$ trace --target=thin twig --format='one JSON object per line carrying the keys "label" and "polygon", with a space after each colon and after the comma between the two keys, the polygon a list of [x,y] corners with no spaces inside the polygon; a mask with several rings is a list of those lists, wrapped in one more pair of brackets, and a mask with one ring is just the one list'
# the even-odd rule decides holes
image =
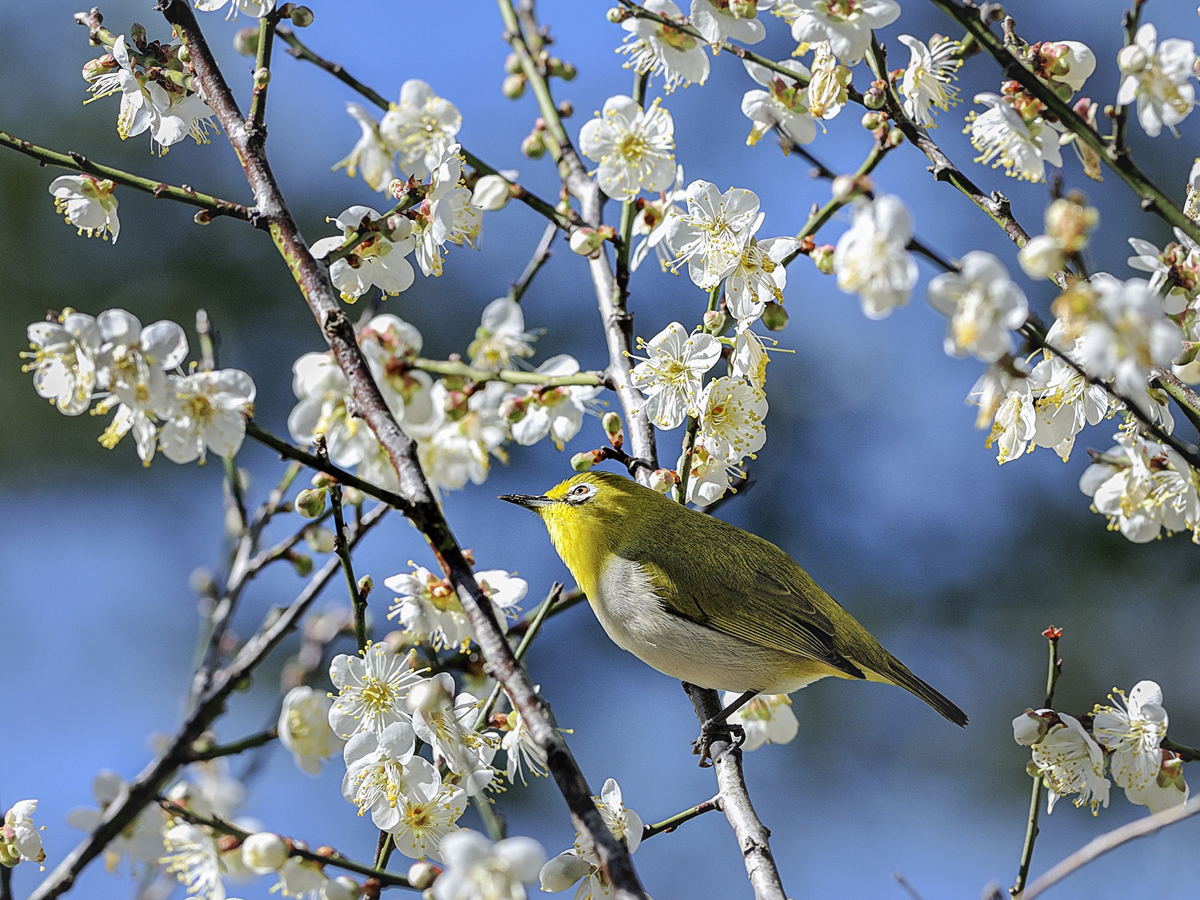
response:
{"label": "thin twig", "polygon": [[513,369],[493,370],[476,368],[457,360],[435,360],[418,358],[400,364],[399,372],[405,368],[421,370],[433,374],[458,377],[480,384],[495,381],[516,385],[533,385],[545,388],[577,386],[609,387],[608,379],[604,373],[594,372],[580,372],[573,375],[552,376],[540,373]]}
{"label": "thin twig", "polygon": [[215,745],[201,749],[193,749],[189,755],[190,761],[201,761],[239,754],[245,751],[266,745],[278,737],[277,727],[273,726],[264,731],[225,745]]}
{"label": "thin twig", "polygon": [[[335,483],[328,488],[332,514],[335,525],[334,550],[341,564],[347,585],[352,607],[356,642],[359,651],[363,652],[367,649],[368,639],[366,627],[366,618],[367,604],[354,573],[353,563],[346,537],[346,524],[343,512],[343,491],[341,485]],[[324,462],[328,463],[328,455],[324,435],[320,435],[315,443],[316,456]]]}
{"label": "thin twig", "polygon": [[672,832],[685,822],[711,811],[720,809],[721,799],[719,795],[712,798],[658,823],[651,825],[644,825],[641,840],[646,840],[658,834]]}
{"label": "thin twig", "polygon": [[[626,307],[629,293],[630,261],[633,230],[639,211],[636,198],[630,198],[622,204],[615,255],[615,277],[618,293],[616,304],[621,309]],[[649,70],[642,72],[635,71],[632,99],[640,107],[645,107],[645,96],[649,78]]]}
{"label": "thin twig", "polygon": [[[521,661],[532,642],[536,637],[542,625],[561,596],[563,588],[562,584],[554,583],[546,598],[536,611],[514,653],[515,660]],[[476,732],[485,728],[500,696],[502,687],[498,682],[481,708],[473,727]]]}
{"label": "thin twig", "polygon": [[261,144],[265,142],[266,134],[265,120],[267,96],[271,73],[270,68],[274,39],[279,18],[277,10],[273,10],[260,18],[256,54],[255,69],[253,74],[254,82],[250,111],[247,119],[246,128],[252,139]]}
{"label": "thin twig", "polygon": [[518,280],[512,283],[507,296],[512,301],[520,303],[534,278],[553,254],[550,248],[559,229],[555,223],[549,223],[546,228],[530,260]]}

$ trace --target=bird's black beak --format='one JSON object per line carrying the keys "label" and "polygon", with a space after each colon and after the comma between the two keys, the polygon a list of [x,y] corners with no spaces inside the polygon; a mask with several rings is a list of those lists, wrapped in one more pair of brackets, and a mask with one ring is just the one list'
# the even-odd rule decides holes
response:
{"label": "bird's black beak", "polygon": [[544,495],[540,496],[513,494],[511,495],[502,495],[497,498],[523,507],[532,510],[536,510],[554,502]]}

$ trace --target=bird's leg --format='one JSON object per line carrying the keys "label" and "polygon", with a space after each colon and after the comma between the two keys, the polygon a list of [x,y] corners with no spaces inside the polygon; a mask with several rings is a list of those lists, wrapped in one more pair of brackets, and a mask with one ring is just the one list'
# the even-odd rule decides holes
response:
{"label": "bird's leg", "polygon": [[737,724],[729,724],[727,720],[731,715],[761,692],[757,690],[749,690],[742,694],[718,713],[702,723],[700,736],[693,744],[693,753],[701,756],[700,765],[706,767],[711,764],[710,748],[718,729],[724,728],[730,735],[733,742],[731,749],[735,749],[741,745],[745,738],[744,728]]}

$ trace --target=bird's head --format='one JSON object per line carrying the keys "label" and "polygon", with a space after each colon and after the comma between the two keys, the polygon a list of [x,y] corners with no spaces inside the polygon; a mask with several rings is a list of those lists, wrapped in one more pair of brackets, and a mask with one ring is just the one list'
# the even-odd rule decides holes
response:
{"label": "bird's head", "polygon": [[593,471],[576,475],[558,484],[542,495],[505,495],[499,498],[532,510],[541,517],[546,526],[555,549],[579,579],[582,571],[597,569],[618,536],[624,531],[623,522],[645,511],[643,507],[653,504],[660,496],[627,478],[609,473]]}

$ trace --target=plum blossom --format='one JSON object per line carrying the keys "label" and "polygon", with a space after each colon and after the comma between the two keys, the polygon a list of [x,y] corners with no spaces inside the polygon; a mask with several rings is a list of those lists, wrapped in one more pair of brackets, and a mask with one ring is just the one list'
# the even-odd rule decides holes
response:
{"label": "plum blossom", "polygon": [[462,119],[458,110],[452,103],[436,95],[430,85],[421,80],[411,79],[402,84],[398,105],[394,103],[379,123],[380,134],[399,155],[399,168],[407,175],[411,175],[423,180],[436,168],[461,127]]}
{"label": "plum blossom", "polygon": [[653,423],[664,430],[678,427],[687,416],[697,412],[704,373],[713,367],[721,355],[721,346],[716,338],[704,332],[690,334],[677,322],[672,322],[644,346],[650,355],[632,369],[631,380],[647,397],[643,410]]}
{"label": "plum blossom", "polygon": [[747,456],[752,456],[765,444],[766,436],[763,422],[768,410],[766,395],[763,391],[735,377],[720,377],[712,380],[705,388],[699,402],[699,439],[710,453],[732,465],[738,464]]}
{"label": "plum blossom", "polygon": [[303,354],[293,365],[293,391],[299,401],[288,416],[288,431],[296,441],[308,446],[320,435],[324,435],[330,460],[337,466],[354,467],[366,458],[376,442],[366,422],[350,414],[347,403],[350,396],[349,384],[331,354],[327,352]]}
{"label": "plum blossom", "polygon": [[1168,243],[1161,252],[1153,243],[1132,237],[1127,240],[1137,255],[1126,260],[1131,268],[1151,273],[1149,284],[1152,292],[1163,294],[1165,311],[1170,315],[1177,315],[1185,311],[1194,301],[1200,290],[1200,246],[1181,229],[1175,228],[1176,241]]}
{"label": "plum blossom", "polygon": [[[628,55],[623,67],[633,69],[640,74],[647,74],[651,77],[661,73],[664,78],[663,91],[669,95],[680,85],[687,86],[692,83],[703,85],[709,75],[710,65],[704,47],[691,35],[650,20],[633,16],[623,22],[622,27],[628,34],[618,52]],[[643,7],[647,10],[674,21],[685,22],[686,18],[678,6],[671,0],[644,0]]]}
{"label": "plum blossom", "polygon": [[[418,357],[423,344],[423,337],[416,327],[391,314],[382,314],[371,319],[359,334],[360,345],[387,404],[398,424],[406,430],[411,431],[427,422],[433,414],[431,391],[433,383],[431,377],[425,372],[412,368],[411,363]],[[373,458],[369,451],[365,458]]]}
{"label": "plum blossom", "polygon": [[731,374],[735,377],[743,379],[752,386],[761,390],[765,387],[766,366],[769,362],[769,356],[762,338],[750,330],[751,324],[748,320],[744,320],[738,325],[731,358]]}
{"label": "plum blossom", "polygon": [[490,456],[507,459],[501,446],[509,436],[507,424],[499,412],[499,406],[508,389],[502,382],[489,382],[484,389],[474,393],[463,403],[462,398],[453,396],[441,380],[432,385],[431,396],[434,414],[426,424],[413,432],[418,440],[418,454],[422,469],[433,486],[454,490],[460,489],[469,481],[479,485],[486,480],[490,466]]}
{"label": "plum blossom", "polygon": [[1104,774],[1105,758],[1102,750],[1078,721],[1069,715],[1059,713],[1060,724],[1051,727],[1043,739],[1032,745],[1033,764],[1050,788],[1048,799],[1048,813],[1052,811],[1059,797],[1075,793],[1080,794],[1074,802],[1077,807],[1088,805],[1095,816],[1099,806],[1108,806],[1110,784]]}
{"label": "plum blossom", "polygon": [[[577,834],[574,847],[548,862],[542,867],[540,878],[543,891],[556,892],[565,890],[582,880],[575,897],[579,900],[610,896],[610,887],[594,849],[585,835]],[[644,825],[637,813],[625,807],[620,787],[614,779],[610,778],[605,781],[600,797],[592,797],[605,823],[618,841],[623,841],[632,855],[640,844]]]}
{"label": "plum blossom", "polygon": [[1200,524],[1200,499],[1190,466],[1171,447],[1146,440],[1123,431],[1115,437],[1118,443],[1085,470],[1080,480],[1080,491],[1093,498],[1093,510],[1108,517],[1110,530],[1118,530],[1133,543],[1145,543],[1155,539],[1164,527],[1169,533],[1192,529],[1194,540]]}
{"label": "plum blossom", "polygon": [[904,109],[908,116],[923,127],[936,127],[934,116],[936,109],[947,110],[958,102],[958,89],[952,83],[963,62],[957,55],[961,48],[959,42],[937,35],[932,38],[929,45],[909,35],[900,35],[898,39],[910,49],[910,60],[899,86],[904,96]]}
{"label": "plum blossom", "polygon": [[110,180],[97,178],[89,175],[69,175],[56,178],[49,186],[49,191],[54,197],[55,209],[65,216],[66,221],[77,228],[80,234],[86,233],[88,237],[99,236],[106,240],[111,236],[114,246],[118,237],[120,225],[117,213],[118,203],[114,195],[116,184]]}
{"label": "plum blossom", "polygon": [[402,216],[391,217],[383,222],[379,213],[365,206],[351,206],[333,220],[343,231],[343,235],[323,238],[315,242],[310,249],[318,260],[341,247],[344,242],[356,234],[364,237],[353,250],[357,265],[344,258],[336,259],[330,267],[331,280],[345,302],[354,302],[373,287],[378,286],[386,295],[394,296],[408,289],[416,278],[413,267],[406,258],[415,246],[410,219]]}
{"label": "plum blossom", "polygon": [[852,80],[852,74],[849,68],[838,63],[837,59],[831,51],[827,41],[822,41],[813,45],[813,60],[809,83],[806,91],[809,111],[815,119],[828,120],[837,116],[848,100],[848,89]]}
{"label": "plum blossom", "polygon": [[239,12],[258,18],[265,16],[274,7],[274,0],[194,0],[195,8],[202,11],[218,11],[228,3],[230,7],[225,19],[236,18]]}
{"label": "plum blossom", "polygon": [[[1113,706],[1097,706],[1094,711],[1093,732],[1097,741],[1112,752],[1111,769],[1114,781],[1120,786],[1137,794],[1158,782],[1163,761],[1160,745],[1165,737],[1168,725],[1168,715],[1162,704],[1162,690],[1156,682],[1145,680],[1135,685],[1127,697],[1123,691],[1115,690],[1116,697],[1110,695]],[[1176,792],[1177,802],[1183,802],[1187,795]]]}
{"label": "plum blossom", "polygon": [[799,14],[792,23],[792,36],[799,43],[828,41],[835,56],[848,66],[854,66],[862,60],[870,44],[872,30],[891,24],[900,16],[900,5],[892,0],[793,0]]}
{"label": "plum blossom", "polygon": [[[436,770],[429,766],[434,778],[415,781],[397,798],[398,823],[390,830],[396,848],[407,857],[416,859],[429,858],[440,859],[439,846],[444,839],[458,829],[456,822],[466,810],[467,796],[461,788],[443,783]],[[416,765],[419,758],[415,758],[410,765]]]}
{"label": "plum blossom", "polygon": [[212,837],[195,825],[183,823],[171,827],[162,838],[167,852],[159,861],[166,869],[167,873],[175,876],[185,887],[187,895],[195,900],[225,900],[226,892],[221,876],[222,872],[220,853]]}
{"label": "plum blossom", "polygon": [[416,755],[416,738],[412,727],[408,722],[398,721],[390,724],[379,733],[363,731],[352,736],[345,745],[344,756],[346,769],[341,790],[345,799],[358,807],[360,816],[370,811],[373,824],[381,830],[390,831],[399,824],[399,796],[421,783],[440,783],[436,769],[428,762]]}
{"label": "plum blossom", "polygon": [[1142,785],[1125,787],[1126,798],[1132,803],[1148,807],[1149,811],[1153,814],[1163,813],[1186,802],[1190,792],[1183,775],[1183,759],[1172,751],[1160,750],[1161,766],[1156,777]]}
{"label": "plum blossom", "polygon": [[320,775],[324,762],[340,750],[344,742],[329,725],[329,713],[332,706],[332,699],[307,685],[299,685],[290,690],[283,701],[277,727],[280,744],[291,753],[298,768],[311,776]]}
{"label": "plum blossom", "polygon": [[435,762],[444,762],[449,772],[459,777],[459,786],[463,787],[468,796],[474,796],[487,788],[491,783],[495,773],[490,764],[500,744],[500,735],[494,731],[480,732],[475,729],[475,721],[482,705],[481,701],[468,691],[453,697],[454,681],[450,673],[440,673],[432,678],[429,687],[436,688],[437,699],[426,708],[413,708],[413,726],[417,737],[429,744],[433,752]]}
{"label": "plum blossom", "polygon": [[90,79],[88,90],[93,95],[89,102],[121,92],[121,100],[117,123],[118,133],[123,140],[142,133],[151,127],[157,114],[149,93],[136,72],[123,34],[119,34],[109,51],[115,63],[115,69],[104,71]]}
{"label": "plum blossom", "polygon": [[361,135],[349,155],[333,166],[333,171],[344,168],[349,177],[354,178],[361,167],[364,182],[375,191],[386,191],[394,176],[392,152],[380,134],[379,126],[363,106],[349,101],[346,105],[348,114],[360,125]]}
{"label": "plum blossom", "polygon": [[[163,851],[163,835],[170,821],[164,810],[159,805],[150,805],[145,808],[132,823],[106,845],[104,853],[106,868],[110,871],[117,870],[127,856],[137,871],[156,864]],[[124,779],[114,772],[105,770],[98,773],[93,780],[92,789],[98,808],[76,808],[69,811],[65,819],[71,827],[87,832],[93,831],[101,821],[107,809],[120,795],[127,785]]]}
{"label": "plum blossom", "polygon": [[1025,380],[1029,373],[1028,367],[1022,362],[1006,357],[995,363],[990,364],[977,381],[968,395],[967,402],[979,408],[975,424],[976,429],[989,428],[1001,404],[1012,390],[1029,391]]}
{"label": "plum blossom", "polygon": [[1023,455],[1029,443],[1034,439],[1036,432],[1036,414],[1027,384],[1022,382],[1018,388],[1010,389],[996,410],[992,428],[984,444],[988,449],[997,444],[997,461],[1002,465]]}
{"label": "plum blossom", "polygon": [[[742,3],[741,7],[751,7],[750,16],[740,15],[732,10],[727,0],[692,0],[690,11],[691,22],[715,51],[727,40],[732,39],[745,44],[756,44],[766,36],[765,25],[755,17],[756,10],[751,3]],[[763,9],[768,8],[773,0],[759,0],[756,6]]]}
{"label": "plum blossom", "polygon": [[196,372],[186,376],[169,376],[168,396],[160,414],[166,419],[159,436],[160,449],[167,458],[179,464],[186,464],[198,459],[203,463],[208,449],[222,457],[232,458],[239,451],[245,435],[245,415],[252,413],[256,390],[250,375],[235,369]]}
{"label": "plum blossom", "polygon": [[1009,277],[1004,265],[994,255],[981,251],[970,251],[962,257],[960,271],[943,273],[931,280],[928,289],[929,302],[934,308],[949,318],[944,348],[947,355],[959,357],[969,354],[985,362],[995,362],[1014,348],[1010,330],[1020,327],[1028,315],[1028,305],[1024,293]]}
{"label": "plum blossom", "polygon": [[[799,145],[809,143],[816,138],[816,125],[808,104],[808,89],[798,79],[788,78],[774,71],[747,60],[743,64],[753,79],[769,90],[752,90],[745,93],[741,105],[742,113],[754,123],[746,143],[752,147],[772,128],[777,127],[792,141]],[[807,81],[810,76],[809,69],[797,60],[786,60],[779,64]]]}
{"label": "plum blossom", "polygon": [[483,210],[472,204],[472,191],[463,186],[463,159],[460,153],[460,145],[456,143],[447,147],[433,169],[429,194],[421,207],[422,214],[413,225],[416,259],[424,275],[439,277],[443,272],[442,258],[447,242],[461,247],[464,243],[473,248],[481,230]]}
{"label": "plum blossom", "polygon": [[974,161],[1005,168],[1005,175],[1035,182],[1045,180],[1045,163],[1062,167],[1058,132],[1039,118],[1029,123],[1001,96],[993,93],[981,93],[974,96],[974,102],[990,107],[984,113],[977,115],[973,113],[968,118],[971,141],[980,154]]}
{"label": "plum blossom", "polygon": [[[725,494],[731,488],[731,474],[742,474],[736,467],[729,464],[725,458],[710,451],[701,439],[698,439],[693,449],[690,464],[690,475],[688,481],[685,502],[704,507],[713,503]],[[676,471],[683,472],[686,462],[682,455],[677,464]]]}
{"label": "plum blossom", "polygon": [[[511,415],[522,415],[512,426],[512,437],[521,446],[530,446],[548,436],[559,450],[580,431],[585,413],[602,389],[598,386],[576,385],[552,387],[528,387],[509,396],[504,403],[512,411]],[[580,371],[579,363],[572,357],[564,354],[549,358],[536,369],[536,374],[553,378],[575,375]]]}
{"label": "plum blossom", "polygon": [[[465,649],[473,638],[470,623],[452,586],[444,579],[425,568],[410,563],[413,571],[388,577],[383,584],[398,595],[388,612],[388,619],[398,619],[415,642],[429,641],[433,649]],[[493,613],[502,627],[506,628],[510,613],[515,614],[516,606],[527,593],[529,583],[502,570],[496,569],[475,572],[476,582],[493,603]]]}
{"label": "plum blossom", "polygon": [[872,200],[861,198],[855,201],[851,228],[842,234],[836,246],[833,258],[833,267],[840,291],[859,295],[864,314],[873,319],[885,318],[896,307],[907,303],[918,276],[917,264],[906,248],[912,234],[912,220],[902,201],[897,196],[884,194]]}
{"label": "plum blossom", "polygon": [[405,705],[408,694],[413,686],[423,681],[422,671],[413,671],[413,656],[399,656],[382,644],[370,644],[359,657],[339,653],[330,664],[330,678],[339,692],[329,710],[328,721],[335,734],[345,739],[364,731],[380,734],[390,725],[397,723],[410,724],[411,718]]}
{"label": "plum blossom", "polygon": [[22,371],[34,373],[34,387],[39,396],[51,400],[63,414],[74,416],[83,413],[90,404],[97,385],[96,360],[102,345],[102,335],[93,316],[66,310],[59,321],[36,322],[28,326],[27,334],[32,352],[23,352],[21,356],[33,361],[22,366]]}
{"label": "plum blossom", "polygon": [[[548,758],[545,751],[533,738],[518,711],[512,710],[508,715],[502,742],[502,746],[506,755],[506,776],[510,784],[515,785],[518,778],[526,785],[525,770],[535,777],[548,777]],[[535,687],[535,692],[540,690],[540,685]]]}
{"label": "plum blossom", "polygon": [[767,303],[772,301],[782,303],[786,277],[785,261],[799,251],[799,242],[789,236],[759,241],[753,237],[748,241],[736,266],[726,277],[725,286],[727,307],[730,313],[740,321],[753,321],[761,317]]}
{"label": "plum blossom", "polygon": [[[798,733],[799,725],[793,710],[790,698],[785,694],[759,694],[730,716],[728,722],[742,726],[746,735],[741,748],[747,752],[757,749],[765,744],[789,744]],[[723,692],[722,703],[726,706],[738,697],[735,693]]]}
{"label": "plum blossom", "polygon": [[1152,137],[1158,136],[1164,125],[1176,134],[1176,127],[1191,111],[1195,104],[1195,87],[1190,83],[1197,60],[1193,42],[1179,39],[1168,39],[1158,43],[1156,26],[1146,22],[1139,27],[1133,43],[1122,49],[1118,56],[1118,64],[1123,76],[1117,96],[1117,105],[1126,107],[1136,99],[1138,120],[1145,132]]}
{"label": "plum blossom", "polygon": [[266,874],[279,871],[290,856],[286,842],[278,835],[270,832],[257,832],[248,836],[242,844],[241,850],[242,862],[253,874]]}
{"label": "plum blossom", "polygon": [[534,355],[535,334],[526,331],[523,311],[519,303],[505,296],[492,301],[485,307],[473,341],[467,349],[474,367],[497,371],[513,368],[514,361],[528,358]]}
{"label": "plum blossom", "polygon": [[17,802],[5,813],[0,831],[0,866],[10,868],[22,861],[34,862],[42,869],[41,863],[45,860],[40,834],[32,819],[39,801],[31,799]]}
{"label": "plum blossom", "polygon": [[607,196],[620,201],[632,201],[641,191],[656,192],[669,188],[675,173],[673,123],[670,113],[655,99],[645,110],[629,96],[618,95],[607,98],[602,112],[584,124],[580,132],[580,150],[590,159],[598,164],[596,175],[598,184]]}
{"label": "plum blossom", "polygon": [[545,851],[537,841],[526,837],[507,838],[494,844],[484,836],[471,830],[464,829],[446,836],[439,848],[446,868],[435,882],[432,891],[434,900],[526,900],[524,886],[538,881],[540,869],[546,861]]}
{"label": "plum blossom", "polygon": [[740,261],[745,246],[761,225],[763,215],[759,210],[759,197],[751,191],[731,188],[722,195],[711,182],[697,180],[689,185],[686,192],[687,212],[667,217],[667,243],[676,252],[675,270],[686,261],[692,282],[706,290],[715,287]]}

